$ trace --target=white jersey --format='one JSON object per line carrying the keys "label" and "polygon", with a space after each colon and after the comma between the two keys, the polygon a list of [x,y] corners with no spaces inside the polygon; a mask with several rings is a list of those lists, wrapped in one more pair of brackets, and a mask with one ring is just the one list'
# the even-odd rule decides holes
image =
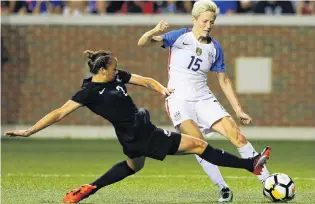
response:
{"label": "white jersey", "polygon": [[175,88],[173,96],[189,101],[196,101],[213,97],[213,95],[207,84],[207,74],[209,71],[218,72],[224,72],[225,70],[224,58],[222,49],[219,43],[212,38],[210,44],[202,44],[197,40],[191,31],[191,29],[185,28],[179,30],[175,30],[162,35],[163,41],[163,48],[170,48],[169,59],[169,77],[168,88]]}

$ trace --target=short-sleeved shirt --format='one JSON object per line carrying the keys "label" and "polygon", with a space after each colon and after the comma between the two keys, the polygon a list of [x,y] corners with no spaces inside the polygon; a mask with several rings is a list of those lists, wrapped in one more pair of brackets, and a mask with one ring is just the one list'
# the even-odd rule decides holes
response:
{"label": "short-sleeved shirt", "polygon": [[85,106],[91,110],[91,111],[107,120],[113,124],[115,128],[118,127],[122,127],[132,125],[135,115],[138,111],[138,109],[131,98],[128,94],[125,84],[129,82],[131,75],[129,72],[118,70],[118,73],[113,81],[109,82],[103,83],[92,82],[92,77],[84,79],[80,90],[73,95],[72,100]]}
{"label": "short-sleeved shirt", "polygon": [[220,44],[215,39],[211,37],[208,44],[200,43],[196,38],[190,28],[184,28],[171,31],[162,35],[164,48],[169,48],[169,57],[168,64],[169,78],[168,87],[176,89],[173,96],[175,96],[188,101],[196,101],[213,97],[213,95],[207,84],[207,75],[209,71],[214,72],[225,72],[225,67],[223,50]]}
{"label": "short-sleeved shirt", "polygon": [[105,83],[101,83],[91,82],[92,78],[84,79],[80,90],[72,96],[72,100],[85,106],[98,115],[111,122],[115,128],[118,139],[122,146],[125,154],[130,158],[134,158],[144,156],[160,160],[163,160],[167,154],[174,154],[177,150],[181,140],[181,135],[177,133],[172,133],[158,128],[151,123],[149,113],[146,109],[140,108],[138,109],[128,94],[125,84],[129,82],[131,77],[130,73],[118,69],[118,73],[113,81]]}

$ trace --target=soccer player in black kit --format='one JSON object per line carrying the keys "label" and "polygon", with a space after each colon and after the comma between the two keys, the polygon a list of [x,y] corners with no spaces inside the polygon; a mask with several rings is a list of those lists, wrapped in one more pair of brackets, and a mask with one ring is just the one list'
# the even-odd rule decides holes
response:
{"label": "soccer player in black kit", "polygon": [[98,115],[111,122],[115,129],[119,141],[123,148],[124,154],[129,158],[125,161],[119,162],[99,178],[89,184],[86,184],[70,192],[63,198],[63,202],[70,203],[76,203],[90,196],[103,187],[104,187],[119,181],[135,173],[143,168],[146,156],[161,161],[168,155],[196,154],[207,161],[215,165],[236,168],[243,168],[257,175],[261,173],[263,166],[269,157],[271,151],[270,147],[266,147],[262,152],[253,158],[245,159],[240,158],[220,149],[215,149],[206,142],[197,138],[187,135],[168,131],[158,128],[151,123],[149,112],[143,108],[137,108],[128,94],[125,84],[127,83],[146,87],[158,92],[166,96],[171,94],[172,90],[166,88],[158,82],[153,79],[133,74],[117,69],[117,58],[108,51],[98,51],[94,52],[87,50],[85,53],[89,59],[88,63],[90,71],[94,76],[84,79],[80,90],[74,94],[70,100],[66,102],[63,106],[49,113],[28,130],[17,130],[7,131],[5,135],[27,137],[62,119],[80,107],[85,106]]}

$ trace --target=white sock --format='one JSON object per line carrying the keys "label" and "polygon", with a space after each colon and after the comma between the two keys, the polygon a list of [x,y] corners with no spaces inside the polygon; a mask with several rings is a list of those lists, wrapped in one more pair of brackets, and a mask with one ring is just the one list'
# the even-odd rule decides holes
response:
{"label": "white sock", "polygon": [[218,166],[215,165],[204,160],[197,155],[195,155],[196,158],[199,164],[201,165],[208,176],[213,182],[213,183],[217,185],[217,187],[221,190],[226,187],[228,187],[228,186],[225,182],[222,176],[218,167]]}
{"label": "white sock", "polygon": [[[247,158],[255,156],[258,154],[249,141],[248,143],[247,141],[247,144],[240,148],[238,148],[238,150],[242,158]],[[262,168],[262,173],[261,175],[257,175],[258,179],[262,182],[263,182],[267,179],[266,178],[270,176],[269,172],[266,167],[265,165],[263,169]]]}

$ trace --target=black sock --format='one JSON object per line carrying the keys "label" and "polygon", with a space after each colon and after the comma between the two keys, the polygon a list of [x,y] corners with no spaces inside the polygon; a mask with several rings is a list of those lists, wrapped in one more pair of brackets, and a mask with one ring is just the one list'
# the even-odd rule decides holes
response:
{"label": "black sock", "polygon": [[91,194],[95,193],[96,191],[105,186],[107,186],[114,183],[119,181],[135,173],[135,171],[128,166],[126,161],[125,161],[118,163],[115,165],[110,169],[103,175],[99,178],[90,184],[97,187]]}
{"label": "black sock", "polygon": [[216,149],[208,145],[204,152],[200,155],[201,158],[211,163],[216,165],[221,166],[236,168],[241,168],[246,169],[251,172],[254,170],[253,167],[253,163],[252,159],[243,159],[236,156],[230,153],[220,149]]}

